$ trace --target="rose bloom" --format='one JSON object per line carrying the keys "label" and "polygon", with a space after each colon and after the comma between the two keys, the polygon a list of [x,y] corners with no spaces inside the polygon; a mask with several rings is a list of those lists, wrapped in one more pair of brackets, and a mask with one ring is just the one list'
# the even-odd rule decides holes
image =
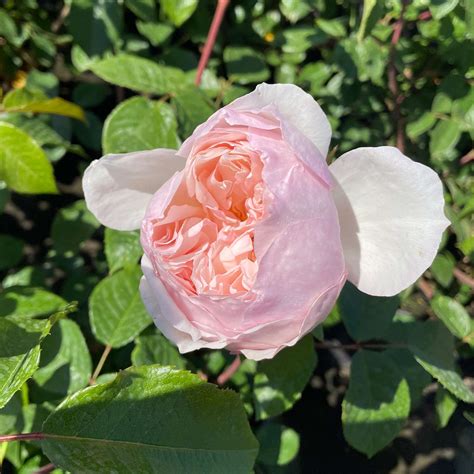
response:
{"label": "rose bloom", "polygon": [[347,279],[365,293],[381,296],[394,295],[412,284],[432,263],[448,220],[444,217],[442,184],[433,170],[408,158],[394,147],[359,148],[344,154],[329,166],[325,163],[332,132],[327,117],[314,99],[298,87],[286,84],[261,84],[255,90],[216,112],[189,137],[178,150],[162,149],[107,156],[93,162],[85,172],[83,184],[87,205],[102,224],[118,230],[141,229],[141,242],[143,247],[141,295],[158,328],[184,353],[202,348],[223,348],[255,360],[270,358],[283,348],[293,345],[327,317]]}

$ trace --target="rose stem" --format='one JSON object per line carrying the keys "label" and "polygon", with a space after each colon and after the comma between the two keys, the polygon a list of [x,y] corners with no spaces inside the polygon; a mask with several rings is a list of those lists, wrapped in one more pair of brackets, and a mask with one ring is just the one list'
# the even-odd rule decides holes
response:
{"label": "rose stem", "polygon": [[12,434],[8,435],[0,435],[0,443],[5,442],[9,442],[25,440],[26,441],[37,440],[41,440],[45,438],[45,437],[44,433],[38,432],[33,432],[31,433]]}
{"label": "rose stem", "polygon": [[96,381],[96,380],[100,373],[106,360],[112,349],[112,346],[108,344],[108,345],[105,346],[104,350],[95,370],[89,382],[89,385],[94,385]]}
{"label": "rose stem", "polygon": [[43,466],[34,472],[34,474],[47,474],[54,470],[55,469],[55,465],[51,463],[48,464]]}
{"label": "rose stem", "polygon": [[346,344],[342,344],[336,341],[324,341],[322,342],[316,342],[314,345],[316,349],[329,349],[327,350],[336,349],[354,350],[356,351],[362,349],[377,349],[400,348],[408,348],[407,344],[401,343],[360,343]]}
{"label": "rose stem", "polygon": [[402,118],[400,107],[405,97],[400,92],[396,76],[397,72],[395,61],[396,47],[399,41],[404,25],[404,15],[407,4],[407,0],[402,0],[402,7],[400,17],[394,24],[389,53],[388,76],[388,86],[393,98],[394,103],[392,112],[393,120],[397,128],[396,137],[396,145],[402,153],[405,151],[405,139],[403,117]]}
{"label": "rose stem", "polygon": [[208,62],[211,53],[214,46],[215,42],[223,17],[228,6],[231,0],[218,0],[217,6],[214,15],[201,55],[198,66],[195,82],[196,85],[199,86],[201,82],[202,75]]}
{"label": "rose stem", "polygon": [[218,376],[217,380],[217,384],[220,385],[224,385],[235,373],[238,369],[241,363],[240,355],[236,355],[236,356],[233,362]]}

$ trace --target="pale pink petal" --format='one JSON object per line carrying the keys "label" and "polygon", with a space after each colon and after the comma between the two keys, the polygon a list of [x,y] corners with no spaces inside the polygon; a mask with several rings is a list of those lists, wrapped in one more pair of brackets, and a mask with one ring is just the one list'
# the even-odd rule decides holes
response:
{"label": "pale pink petal", "polygon": [[107,155],[98,160],[93,161],[85,171],[83,179],[83,189],[88,208],[103,225],[118,230],[129,230],[138,229],[144,216],[146,208],[154,193],[175,173],[183,168],[185,164],[185,159],[177,155],[175,150],[165,149],[157,149],[125,154]]}
{"label": "pale pink petal", "polygon": [[142,270],[144,275],[140,283],[140,292],[144,303],[148,311],[152,317],[156,325],[165,336],[176,344],[180,352],[184,353],[196,350],[203,347],[215,349],[224,347],[226,343],[218,340],[208,342],[201,339],[202,333],[192,325],[176,304],[165,287],[161,279],[156,276],[149,260],[145,255],[142,259]]}
{"label": "pale pink petal", "polygon": [[398,149],[391,147],[358,148],[343,155],[329,167],[335,180],[334,196],[339,215],[342,243],[350,280],[362,291],[371,295],[384,296],[395,295],[416,281],[421,274],[430,266],[437,252],[443,232],[449,224],[443,212],[444,203],[442,184],[436,173],[431,169],[404,156]]}
{"label": "pale pink petal", "polygon": [[300,88],[292,84],[270,84],[262,83],[251,93],[237,99],[227,107],[241,110],[257,110],[268,105],[275,105],[284,120],[290,123],[312,141],[321,153],[324,158],[326,157],[331,139],[331,127],[325,114],[313,97],[305,92]]}

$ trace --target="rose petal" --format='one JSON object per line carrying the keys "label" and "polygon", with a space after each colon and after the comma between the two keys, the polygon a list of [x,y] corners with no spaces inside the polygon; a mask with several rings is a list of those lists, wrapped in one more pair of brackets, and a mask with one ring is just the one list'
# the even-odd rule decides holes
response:
{"label": "rose petal", "polygon": [[259,109],[271,104],[276,106],[283,118],[287,120],[314,143],[325,159],[327,155],[331,137],[331,127],[325,114],[319,105],[312,96],[305,92],[299,87],[292,84],[271,84],[262,83],[256,87],[254,91],[232,102],[228,107],[240,110],[248,109],[253,110]]}
{"label": "rose petal", "polygon": [[183,168],[185,164],[185,159],[177,155],[175,150],[165,149],[157,149],[125,154],[107,155],[98,160],[93,161],[85,171],[83,181],[83,188],[87,205],[89,209],[103,225],[119,230],[131,230],[138,229],[144,216],[146,208],[154,193],[175,173]]}
{"label": "rose petal", "polygon": [[343,155],[329,167],[336,183],[333,193],[339,215],[342,243],[350,280],[363,292],[378,296],[390,296],[398,293],[413,283],[431,264],[437,252],[443,231],[450,224],[443,212],[444,201],[441,181],[433,170],[404,156],[399,150],[393,147],[358,148]]}
{"label": "rose petal", "polygon": [[156,325],[165,336],[176,344],[180,352],[184,353],[196,350],[202,348],[218,349],[224,347],[226,343],[218,340],[210,341],[205,341],[201,339],[201,332],[189,322],[185,315],[180,310],[159,278],[155,274],[153,270],[152,265],[148,257],[143,256],[141,265],[144,276],[140,283],[140,290],[141,296],[147,310],[153,319]]}

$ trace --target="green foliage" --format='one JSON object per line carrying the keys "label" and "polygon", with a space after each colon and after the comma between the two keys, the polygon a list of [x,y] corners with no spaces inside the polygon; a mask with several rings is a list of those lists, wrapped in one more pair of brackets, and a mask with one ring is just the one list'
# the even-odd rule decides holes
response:
{"label": "green foliage", "polygon": [[177,123],[174,113],[168,104],[149,100],[142,97],[134,97],[123,102],[114,109],[105,122],[102,137],[102,147],[104,153],[117,153],[146,150],[157,148],[177,148],[179,144],[179,139],[177,135]]}
{"label": "green foliage", "polygon": [[90,69],[97,75],[104,80],[113,84],[131,89],[140,92],[160,94],[175,92],[181,88],[185,79],[183,72],[178,69],[160,65],[150,60],[127,54],[116,55],[91,64]]}
{"label": "green foliage", "polygon": [[158,366],[148,366],[128,369],[119,373],[113,381],[84,390],[67,399],[46,421],[43,428],[47,436],[42,443],[45,453],[55,464],[69,471],[96,472],[127,470],[132,464],[137,472],[211,472],[220,473],[232,467],[232,472],[245,474],[250,471],[257,454],[258,444],[251,432],[238,395],[230,391],[221,391],[214,385],[205,383],[196,376],[186,372]]}
{"label": "green foliage", "polygon": [[435,403],[435,407],[436,411],[437,421],[439,428],[443,428],[447,425],[455,410],[458,404],[456,398],[452,395],[446,390],[441,387],[439,387],[436,393]]}
{"label": "green foliage", "polygon": [[0,318],[0,408],[4,407],[12,397],[35,372],[38,368],[40,357],[40,344],[49,333],[52,327],[58,319],[62,317],[62,313],[58,313],[47,319],[34,319],[29,316],[17,315],[13,309],[8,313],[2,311]]}
{"label": "green foliage", "polygon": [[257,436],[260,446],[257,462],[261,463],[268,466],[283,466],[289,464],[298,455],[300,441],[298,433],[292,429],[272,421],[264,423],[258,430]]}
{"label": "green foliage", "polygon": [[344,429],[344,436],[352,446],[370,457],[391,442],[401,429],[409,413],[410,407],[410,394],[408,384],[395,363],[384,353],[378,353],[364,350],[357,353],[352,360],[350,385],[342,406],[342,418]]}
{"label": "green foliage", "polygon": [[56,193],[57,189],[55,184],[52,166],[48,161],[44,152],[29,135],[16,127],[7,123],[0,122],[0,179],[6,182],[7,186],[16,192],[25,193]]}
{"label": "green foliage", "polygon": [[61,254],[69,252],[77,252],[79,245],[89,238],[99,226],[99,223],[87,208],[84,200],[79,200],[70,206],[62,208],[56,215],[51,228],[51,236],[53,240],[55,249]]}
{"label": "green foliage", "polygon": [[[326,0],[231,1],[199,87],[195,85],[196,70],[217,1],[126,0],[6,1],[0,7],[0,406],[0,433],[42,431],[44,419],[50,437],[43,443],[0,443],[0,471],[19,473],[34,472],[51,462],[73,472],[177,472],[214,471],[273,473],[314,471],[308,460],[313,451],[320,472],[389,471],[394,461],[383,450],[394,439],[413,410],[423,433],[432,428],[433,413],[449,439],[463,440],[462,431],[472,416],[473,393],[467,382],[474,352],[472,283],[474,190],[472,140],[474,133],[473,41],[474,15],[472,0],[330,2]],[[406,155],[433,168],[443,180],[447,216],[453,224],[443,235],[439,254],[420,282],[394,298],[376,298],[361,293],[348,283],[327,319],[295,346],[282,350],[274,359],[257,362],[244,360],[226,384],[239,394],[202,382],[197,376],[160,366],[189,369],[214,383],[234,358],[224,349],[183,354],[155,328],[139,297],[141,247],[138,231],[124,232],[102,228],[84,204],[80,184],[85,167],[103,154],[159,148],[176,148],[218,108],[251,91],[260,81],[295,83],[314,96],[328,116],[333,132],[331,157],[360,146],[403,145]],[[103,345],[113,346],[94,387],[86,388],[104,350]],[[351,447],[369,456],[382,451],[375,459],[348,466]],[[412,471],[419,457],[397,450],[398,461]],[[77,301],[78,313],[53,325],[56,319],[77,307],[65,301]],[[436,398],[423,390],[437,381]],[[449,422],[460,400],[463,404],[455,422]],[[250,432],[246,418],[260,443],[260,452]],[[342,453],[326,462],[325,451]],[[343,392],[342,422],[336,419]],[[403,23],[400,39],[394,32]]]}
{"label": "green foliage", "polygon": [[339,304],[340,313],[348,332],[354,340],[359,340],[376,339],[384,335],[392,320],[399,305],[399,301],[398,297],[373,297],[359,291],[351,283],[345,285],[340,297]]}
{"label": "green foliage", "polygon": [[120,347],[130,342],[144,329],[151,324],[151,319],[142,302],[138,289],[139,282],[142,274],[139,266],[135,265],[122,269],[102,280],[94,289],[91,295],[89,304],[90,310],[90,324],[95,337],[104,344],[114,347]]}
{"label": "green foliage", "polygon": [[294,346],[284,349],[272,359],[258,362],[254,382],[254,398],[255,410],[257,419],[265,419],[278,415],[291,408],[296,401],[301,398],[301,393],[311,377],[317,362],[316,352],[314,352],[312,335],[308,335]]}
{"label": "green foliage", "polygon": [[105,228],[104,245],[104,249],[110,273],[112,273],[124,267],[134,265],[136,264],[139,258],[143,253],[140,243],[140,239],[139,232],[135,231],[131,231],[127,232],[114,230],[109,228]]}
{"label": "green foliage", "polygon": [[180,355],[175,346],[171,343],[156,329],[144,331],[135,341],[135,347],[131,355],[132,362],[134,366],[158,364],[165,366],[172,366],[183,370],[186,366],[186,359]]}
{"label": "green foliage", "polygon": [[431,306],[435,314],[443,321],[446,326],[453,334],[459,338],[466,337],[471,331],[471,321],[469,315],[462,305],[455,300],[446,296],[438,296],[431,302]]}

